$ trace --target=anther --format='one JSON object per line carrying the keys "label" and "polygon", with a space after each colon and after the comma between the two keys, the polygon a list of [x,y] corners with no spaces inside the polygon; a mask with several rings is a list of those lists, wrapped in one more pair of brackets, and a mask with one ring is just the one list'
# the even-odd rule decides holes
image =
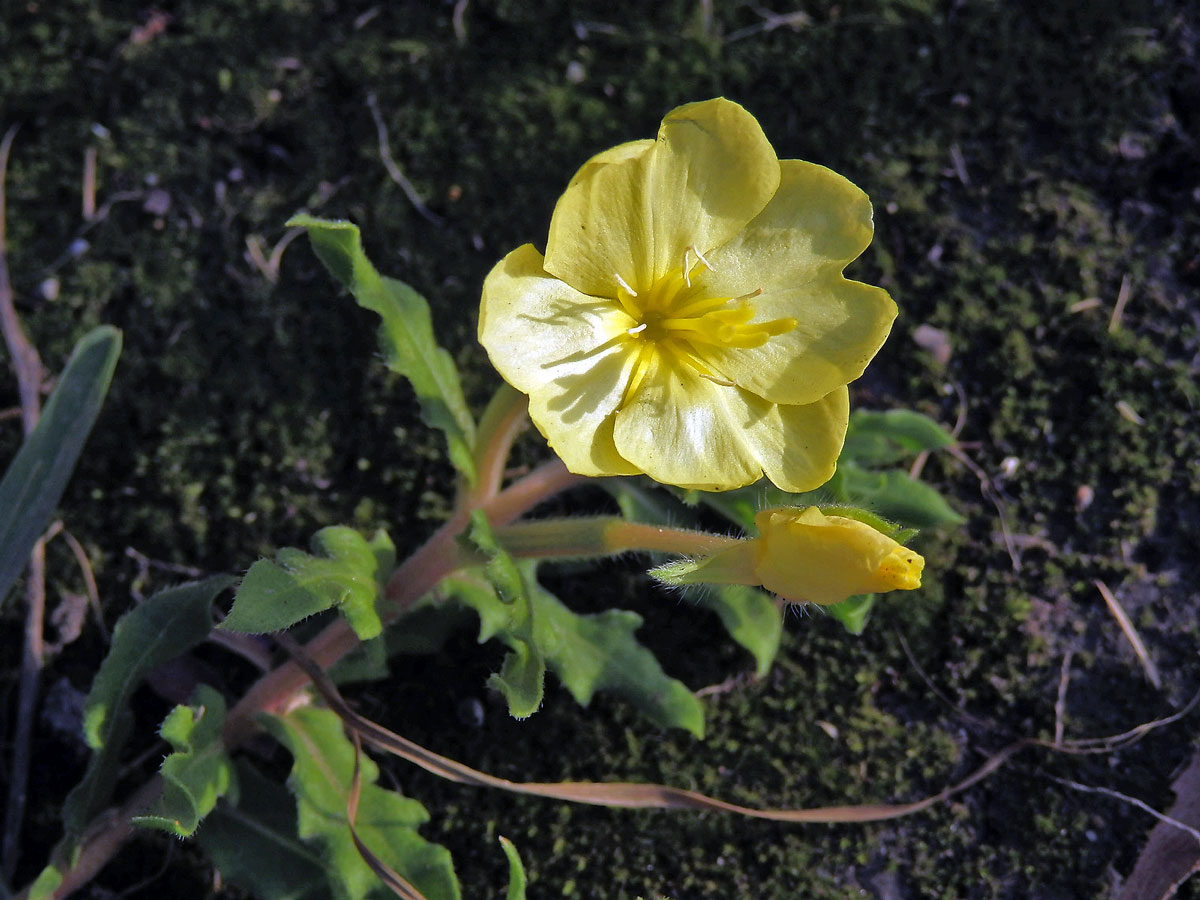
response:
{"label": "anther", "polygon": [[636,291],[623,279],[619,273],[615,273],[614,277],[618,283],[627,293],[633,297],[637,297],[638,295]]}
{"label": "anther", "polygon": [[635,327],[627,329],[626,333],[631,336],[636,335],[647,329],[648,325],[647,323],[643,323]]}

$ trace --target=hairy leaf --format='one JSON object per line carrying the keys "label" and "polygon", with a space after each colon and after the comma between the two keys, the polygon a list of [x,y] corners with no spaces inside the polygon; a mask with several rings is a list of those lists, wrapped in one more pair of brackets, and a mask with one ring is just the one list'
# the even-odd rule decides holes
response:
{"label": "hairy leaf", "polygon": [[420,404],[424,421],[445,432],[451,461],[470,483],[474,481],[475,469],[472,454],[476,426],[464,398],[457,370],[449,354],[437,344],[433,333],[428,302],[404,282],[380,276],[365,254],[357,226],[347,221],[326,220],[306,215],[296,215],[286,224],[307,229],[314,251],[329,270],[354,296],[359,305],[376,312],[382,319],[379,336],[387,366],[410,381]]}
{"label": "hairy leaf", "polygon": [[23,569],[34,546],[49,524],[106,396],[121,349],[121,332],[114,328],[103,325],[91,331],[76,344],[69,360],[34,429],[25,439],[0,482],[0,604]]}
{"label": "hairy leaf", "polygon": [[[263,716],[265,727],[293,753],[293,767],[287,782],[296,798],[299,837],[320,844],[326,864],[337,872],[330,885],[334,896],[342,900],[358,900],[381,893],[382,884],[355,847],[347,814],[356,749],[344,733],[340,718],[330,710],[303,706],[284,716]],[[411,882],[431,900],[459,900],[461,894],[448,849],[421,838],[415,829],[430,818],[419,802],[377,786],[378,768],[371,759],[362,756],[362,786],[355,828],[360,839],[376,856]]]}
{"label": "hairy leaf", "polygon": [[643,621],[636,613],[612,609],[596,615],[577,615],[535,581],[533,563],[524,563],[521,567],[524,572],[529,604],[524,617],[516,604],[502,604],[481,575],[467,573],[443,580],[442,587],[461,603],[476,610],[480,617],[480,642],[494,636],[510,644],[526,644],[529,654],[539,656],[581,704],[586,706],[597,691],[611,692],[633,703],[642,713],[660,726],[683,728],[702,738],[704,730],[703,705],[680,681],[667,676],[651,652],[636,641],[634,633]]}
{"label": "hairy leaf", "polygon": [[216,595],[231,585],[234,580],[227,576],[214,576],[199,582],[186,584],[155,594],[127,613],[117,622],[108,654],[102,662],[85,703],[84,718],[85,739],[94,752],[83,779],[66,799],[63,815],[68,837],[78,836],[86,825],[111,799],[121,752],[129,736],[133,718],[128,705],[135,690],[152,669],[186,652],[204,641],[212,629],[211,606]]}
{"label": "hairy leaf", "polygon": [[163,794],[149,813],[134,818],[135,824],[161,829],[180,837],[191,837],[203,818],[211,812],[220,797],[237,794],[232,764],[222,739],[226,708],[223,696],[209,685],[199,684],[189,705],[178,705],[169,713],[160,729],[161,736],[176,750],[164,760],[160,770],[164,784]]}
{"label": "hairy leaf", "polygon": [[236,805],[225,800],[207,817],[197,832],[197,840],[221,873],[223,879],[247,890],[260,900],[323,900],[331,895],[330,884],[340,877],[336,868],[327,865],[319,852],[301,840],[297,832],[296,802],[283,785],[269,779],[244,760],[239,760],[236,767],[239,794]]}
{"label": "hairy leaf", "polygon": [[220,627],[237,632],[262,633],[282,630],[316,613],[335,607],[346,617],[360,639],[368,640],[379,635],[383,627],[376,607],[394,564],[394,547],[385,533],[380,530],[369,542],[351,528],[335,526],[317,531],[312,540],[314,555],[294,548],[284,548],[277,552],[275,562],[261,560],[252,565],[238,589],[232,609]]}

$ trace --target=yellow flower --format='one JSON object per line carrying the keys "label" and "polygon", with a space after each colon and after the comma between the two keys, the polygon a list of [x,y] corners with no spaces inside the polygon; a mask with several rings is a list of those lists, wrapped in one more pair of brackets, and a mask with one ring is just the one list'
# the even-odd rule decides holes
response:
{"label": "yellow flower", "polygon": [[510,252],[487,276],[483,292],[478,336],[504,379],[529,396],[531,419],[572,472],[589,475],[646,474],[662,483],[709,490],[735,489],[765,475],[786,491],[816,488],[833,474],[848,420],[848,383],[860,375],[889,333],[897,308],[884,290],[844,279],[841,270],[867,247],[872,235],[871,206],[864,192],[828,169],[798,160],[779,160],[755,119],[739,105],[720,98],[678,107],[664,118],[657,139],[625,143],[593,157],[574,176],[553,212],[545,257],[529,244]]}
{"label": "yellow flower", "polygon": [[769,509],[759,512],[754,520],[760,536],[733,545],[701,559],[669,564],[652,571],[655,576],[672,584],[721,583],[760,585],[789,601],[830,605],[861,594],[920,588],[924,557],[861,521],[837,515],[825,516],[818,507]]}

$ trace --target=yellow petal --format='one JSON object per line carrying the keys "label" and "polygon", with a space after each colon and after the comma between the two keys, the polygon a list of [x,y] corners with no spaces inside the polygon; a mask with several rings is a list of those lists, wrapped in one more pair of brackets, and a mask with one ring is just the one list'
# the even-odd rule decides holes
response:
{"label": "yellow petal", "polygon": [[736,389],[713,384],[688,368],[656,359],[628,404],[616,414],[614,440],[619,454],[652,478],[663,483],[704,490],[727,490],[749,484],[761,477],[762,470],[743,435],[743,423],[748,416],[744,400]]}
{"label": "yellow petal", "polygon": [[757,321],[795,319],[797,327],[771,338],[759,347],[718,350],[715,361],[725,377],[775,403],[809,404],[859,377],[887,337],[896,316],[896,305],[884,290],[844,279],[841,270],[867,246],[872,236],[871,206],[865,194],[845,178],[823,167],[795,160],[784,160],[780,188],[768,206],[739,235],[707,257],[713,268],[697,276],[704,292],[711,296],[740,297],[761,289],[763,293],[751,299]]}
{"label": "yellow petal", "polygon": [[614,297],[621,278],[640,293],[681,265],[688,247],[703,254],[725,243],[762,211],[779,186],[779,162],[756,120],[738,104],[719,98],[678,107],[664,118],[656,140],[622,145],[593,158],[577,173],[555,207],[547,244],[546,269],[584,293]]}
{"label": "yellow petal", "polygon": [[483,289],[478,336],[496,369],[511,385],[530,395],[530,417],[571,471],[587,475],[634,474],[638,471],[618,456],[613,445],[611,416],[621,399],[629,360],[624,343],[618,339],[633,322],[616,304],[586,296],[544,272],[541,254],[531,245],[524,245],[503,258],[486,278]]}
{"label": "yellow petal", "polygon": [[833,604],[858,594],[919,587],[924,561],[921,556],[864,523],[848,518],[824,515],[815,506],[803,510],[787,509],[763,510],[755,519],[762,536],[756,572],[764,587],[789,600]]}
{"label": "yellow petal", "polygon": [[845,437],[849,414],[848,388],[841,386],[816,402],[803,405],[775,405],[742,391],[748,411],[743,434],[768,478],[776,485],[786,491],[799,492],[816,489],[832,477]]}

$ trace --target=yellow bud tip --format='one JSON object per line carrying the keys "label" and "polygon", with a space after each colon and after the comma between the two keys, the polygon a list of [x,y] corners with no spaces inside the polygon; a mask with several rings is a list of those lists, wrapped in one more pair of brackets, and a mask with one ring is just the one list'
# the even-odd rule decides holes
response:
{"label": "yellow bud tip", "polygon": [[920,587],[925,561],[921,555],[904,546],[896,546],[881,563],[875,574],[882,583],[886,584],[888,590],[913,590]]}

